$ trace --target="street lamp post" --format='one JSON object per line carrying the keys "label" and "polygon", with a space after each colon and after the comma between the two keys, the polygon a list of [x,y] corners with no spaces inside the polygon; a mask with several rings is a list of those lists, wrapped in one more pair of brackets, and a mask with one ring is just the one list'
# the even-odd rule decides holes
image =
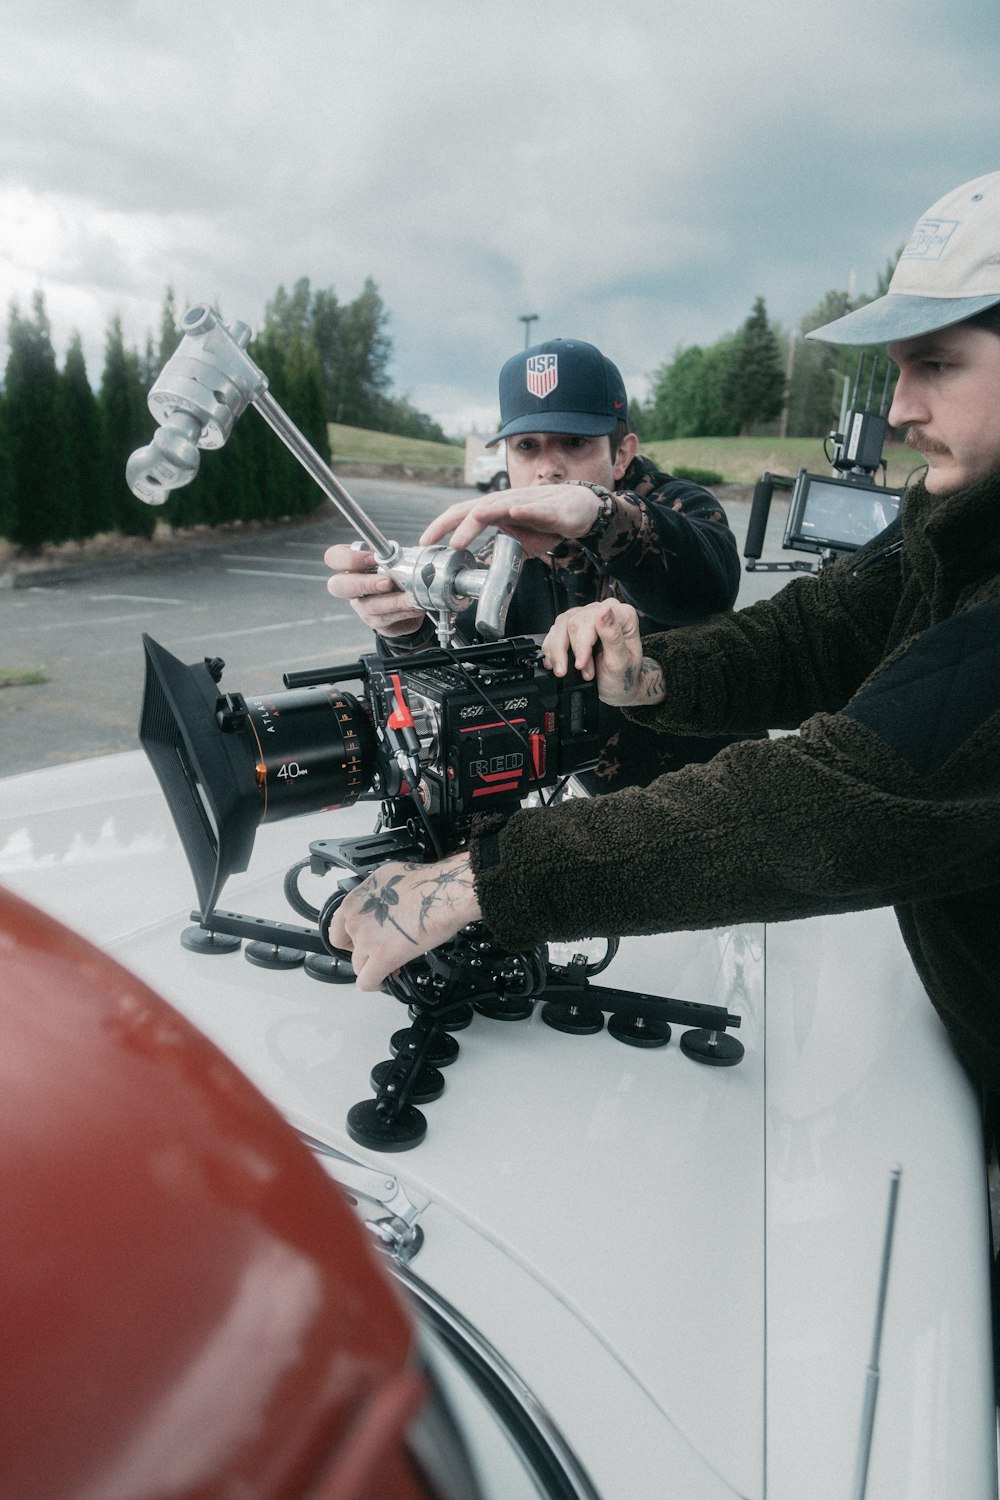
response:
{"label": "street lamp post", "polygon": [[534,314],[528,315],[519,315],[519,320],[525,324],[525,350],[530,346],[530,329],[533,322],[537,321],[539,315]]}

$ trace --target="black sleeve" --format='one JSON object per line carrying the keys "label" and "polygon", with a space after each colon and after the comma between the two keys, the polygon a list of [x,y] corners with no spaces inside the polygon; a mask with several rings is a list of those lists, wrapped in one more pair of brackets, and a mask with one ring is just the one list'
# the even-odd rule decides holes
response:
{"label": "black sleeve", "polygon": [[706,489],[678,480],[670,480],[645,500],[627,492],[618,494],[616,515],[595,549],[613,584],[616,595],[632,605],[651,622],[668,628],[689,624],[732,607],[739,589],[740,565],[736,541],[720,504]]}

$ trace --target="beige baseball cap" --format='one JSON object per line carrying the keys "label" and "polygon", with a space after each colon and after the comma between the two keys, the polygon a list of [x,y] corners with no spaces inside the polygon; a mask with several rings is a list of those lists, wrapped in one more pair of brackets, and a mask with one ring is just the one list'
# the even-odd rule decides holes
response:
{"label": "beige baseball cap", "polygon": [[838,345],[867,345],[916,337],[962,321],[1000,302],[1000,171],[976,178],[945,195],[922,216],[902,252],[885,296],[807,334],[807,338]]}

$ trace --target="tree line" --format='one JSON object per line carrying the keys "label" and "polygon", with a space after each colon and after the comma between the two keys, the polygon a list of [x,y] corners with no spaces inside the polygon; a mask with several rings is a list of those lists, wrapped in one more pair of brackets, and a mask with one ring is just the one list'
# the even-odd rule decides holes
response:
{"label": "tree line", "polygon": [[[8,322],[8,356],[0,401],[0,536],[25,549],[117,531],[128,535],[151,536],[159,517],[176,527],[244,520],[266,520],[308,513],[320,502],[315,484],[259,417],[250,415],[237,422],[222,454],[206,453],[195,480],[155,509],[135,499],[124,480],[128,455],[150,442],[156,426],[146,404],[149,389],[180,340],[174,293],[166,290],[157,339],[149,334],[144,351],[126,348],[119,317],[112,318],[106,333],[103,371],[97,390],[91,388],[79,335],[72,336],[62,369],[58,369],[44,297],[36,291],[28,313],[11,304]],[[332,288],[314,290],[304,277],[289,292],[280,286],[266,308],[262,328],[251,343],[251,355],[267,376],[271,392],[319,453],[328,454],[327,423],[333,421],[442,442],[445,436],[436,422],[390,391],[388,314],[371,277],[354,300],[341,303]]]}
{"label": "tree line", "polygon": [[[645,442],[689,437],[749,435],[754,430],[797,437],[825,437],[839,417],[844,380],[852,381],[861,351],[804,341],[804,334],[872,300],[867,295],[852,299],[846,292],[829,291],[817,307],[802,316],[797,329],[786,333],[769,321],[764,298],[758,297],[742,328],[710,345],[683,347],[654,373],[649,399],[634,410],[634,422],[641,439]],[[894,263],[890,262],[879,278],[876,297],[886,292]]]}
{"label": "tree line", "polygon": [[[36,292],[28,314],[12,303],[8,323],[9,354],[0,399],[0,535],[24,549],[114,531],[151,536],[159,516],[174,527],[242,520],[267,520],[307,513],[318,504],[318,491],[299,464],[256,416],[239,421],[222,455],[208,454],[192,484],[174,492],[161,509],[143,505],[129,492],[123,476],[128,455],[151,440],[155,425],[146,404],[149,387],[180,341],[174,293],[166,290],[157,338],[149,334],[144,351],[126,348],[117,316],[107,328],[103,372],[96,392],[90,386],[79,335],[72,337],[61,371],[57,366],[43,295]],[[632,408],[640,440],[749,434],[753,429],[822,439],[839,416],[842,384],[855,370],[859,351],[806,342],[798,336],[870,300],[831,290],[791,334],[772,325],[760,296],[742,327],[711,345],[682,348],[655,373],[649,400]],[[250,348],[275,397],[319,452],[327,453],[327,425],[330,421],[437,441],[446,437],[437,423],[391,391],[388,314],[371,277],[352,301],[339,301],[333,288],[315,289],[302,277],[290,291],[279,285]],[[882,273],[875,296],[886,291],[893,263]]]}

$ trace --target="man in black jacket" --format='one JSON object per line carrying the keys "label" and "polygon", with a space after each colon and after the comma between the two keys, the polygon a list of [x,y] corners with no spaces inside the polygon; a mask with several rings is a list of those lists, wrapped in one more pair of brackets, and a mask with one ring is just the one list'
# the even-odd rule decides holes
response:
{"label": "man in black jacket", "polygon": [[[488,446],[505,441],[511,488],[498,494],[460,501],[443,512],[421,535],[421,546],[441,542],[450,532],[452,547],[467,548],[488,528],[496,527],[518,538],[527,557],[507,618],[507,635],[544,635],[560,612],[607,597],[625,600],[637,610],[642,634],[694,623],[733,606],[741,572],[736,544],[719,502],[704,488],[663,474],[637,456],[637,438],[628,429],[627,395],[618,368],[595,347],[580,340],[556,339],[519,352],[505,363],[499,381],[501,427]],[[596,769],[579,777],[592,793],[645,784],[685,763],[709,760],[732,736],[664,734],[625,719],[615,707],[601,708],[602,753]],[[326,561],[334,572],[327,585],[335,597],[349,599],[361,619],[379,635],[383,651],[397,655],[434,645],[434,628],[388,577],[373,571],[371,556],[340,543],[327,550]],[[628,487],[628,477],[649,467],[658,476],[655,493],[642,498]],[[473,607],[457,620],[459,638],[474,640]]]}
{"label": "man in black jacket", "polygon": [[[928,460],[927,475],[907,492],[900,518],[859,553],[746,609],[694,628],[640,640],[635,613],[616,599],[585,607],[558,621],[544,647],[553,671],[563,673],[571,655],[608,700],[653,727],[732,733],[798,727],[799,734],[732,745],[708,765],[687,767],[640,790],[480,820],[466,850],[434,866],[384,866],[346,899],[333,925],[334,942],[353,948],[361,988],[375,989],[389,971],[480,917],[512,949],[588,934],[640,933],[817,915],[893,904],[916,969],[969,1071],[993,1091],[1000,1089],[1000,982],[995,933],[1000,894],[1000,172],[946,194],[917,225],[884,297],[817,332],[823,340],[865,345],[884,340],[900,374],[889,419]],[[394,926],[385,924],[383,898],[391,890]]]}

